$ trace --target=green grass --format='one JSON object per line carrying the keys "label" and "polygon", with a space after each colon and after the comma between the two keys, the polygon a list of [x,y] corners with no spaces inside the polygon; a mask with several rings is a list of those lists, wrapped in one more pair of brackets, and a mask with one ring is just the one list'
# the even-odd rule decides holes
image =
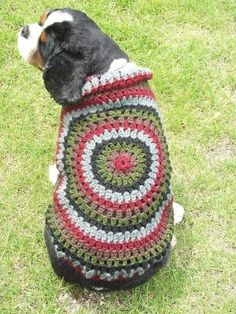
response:
{"label": "green grass", "polygon": [[[112,1],[42,0],[36,3],[32,0],[5,0],[0,2],[0,143],[0,219],[1,223],[0,244],[0,313],[182,313],[235,313],[236,303],[236,291],[235,186],[236,154],[235,111],[236,99],[235,82],[235,45],[234,14],[236,10],[235,2],[230,0],[168,0],[130,1],[126,0]],[[159,101],[169,142],[173,168],[173,183],[176,200],[187,208],[184,223],[175,230],[178,242],[169,264],[147,283],[131,291],[105,294],[91,293],[64,283],[55,276],[50,266],[43,238],[45,208],[52,199],[52,187],[48,181],[48,165],[52,163],[56,138],[60,108],[50,98],[44,87],[40,72],[25,64],[18,55],[16,44],[16,34],[21,25],[36,21],[46,8],[63,7],[65,2],[68,6],[86,11],[100,25],[103,30],[115,39],[134,61],[153,70],[154,74],[152,85]]]}

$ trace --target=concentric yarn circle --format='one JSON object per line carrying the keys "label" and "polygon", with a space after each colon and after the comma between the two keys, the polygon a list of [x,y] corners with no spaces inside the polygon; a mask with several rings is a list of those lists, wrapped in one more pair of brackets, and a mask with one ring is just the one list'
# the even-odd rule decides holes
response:
{"label": "concentric yarn circle", "polygon": [[105,224],[118,226],[139,223],[146,219],[160,204],[169,187],[169,178],[170,168],[166,153],[166,144],[162,133],[158,134],[156,130],[160,130],[160,121],[157,114],[148,113],[152,120],[136,119],[134,110],[123,110],[121,115],[108,111],[105,116],[101,114],[91,116],[80,120],[80,123],[71,123],[71,129],[66,140],[69,147],[66,151],[65,160],[67,177],[69,178],[68,191],[70,195],[78,200],[80,210],[96,220]]}

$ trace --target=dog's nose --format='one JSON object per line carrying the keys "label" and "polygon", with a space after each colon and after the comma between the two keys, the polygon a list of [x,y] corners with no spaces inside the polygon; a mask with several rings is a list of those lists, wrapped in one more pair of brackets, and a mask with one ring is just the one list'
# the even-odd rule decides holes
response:
{"label": "dog's nose", "polygon": [[29,30],[29,26],[27,25],[23,27],[21,31],[22,38],[23,37],[27,39],[29,36],[30,31]]}

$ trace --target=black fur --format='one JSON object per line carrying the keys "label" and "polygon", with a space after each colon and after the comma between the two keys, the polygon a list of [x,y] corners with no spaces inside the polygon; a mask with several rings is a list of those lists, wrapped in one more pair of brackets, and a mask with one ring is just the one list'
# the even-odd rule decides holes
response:
{"label": "black fur", "polygon": [[39,45],[39,50],[43,60],[44,66],[44,70],[43,77],[46,88],[57,103],[64,105],[75,103],[81,99],[81,89],[87,76],[106,72],[113,60],[121,58],[128,60],[128,56],[123,52],[113,40],[100,30],[98,26],[85,14],[79,11],[68,9],[60,9],[60,11],[69,13],[73,18],[72,22],[55,23],[45,29],[48,39],[46,43],[41,42]]}

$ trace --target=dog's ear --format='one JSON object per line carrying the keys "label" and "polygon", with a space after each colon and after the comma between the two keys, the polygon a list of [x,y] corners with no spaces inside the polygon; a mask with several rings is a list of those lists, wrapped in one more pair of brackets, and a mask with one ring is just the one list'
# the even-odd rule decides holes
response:
{"label": "dog's ear", "polygon": [[62,105],[72,104],[78,102],[81,97],[81,91],[87,74],[86,67],[86,63],[82,56],[65,51],[61,51],[56,53],[49,58],[45,66],[43,76],[45,86],[48,91],[54,99],[57,102]]}

